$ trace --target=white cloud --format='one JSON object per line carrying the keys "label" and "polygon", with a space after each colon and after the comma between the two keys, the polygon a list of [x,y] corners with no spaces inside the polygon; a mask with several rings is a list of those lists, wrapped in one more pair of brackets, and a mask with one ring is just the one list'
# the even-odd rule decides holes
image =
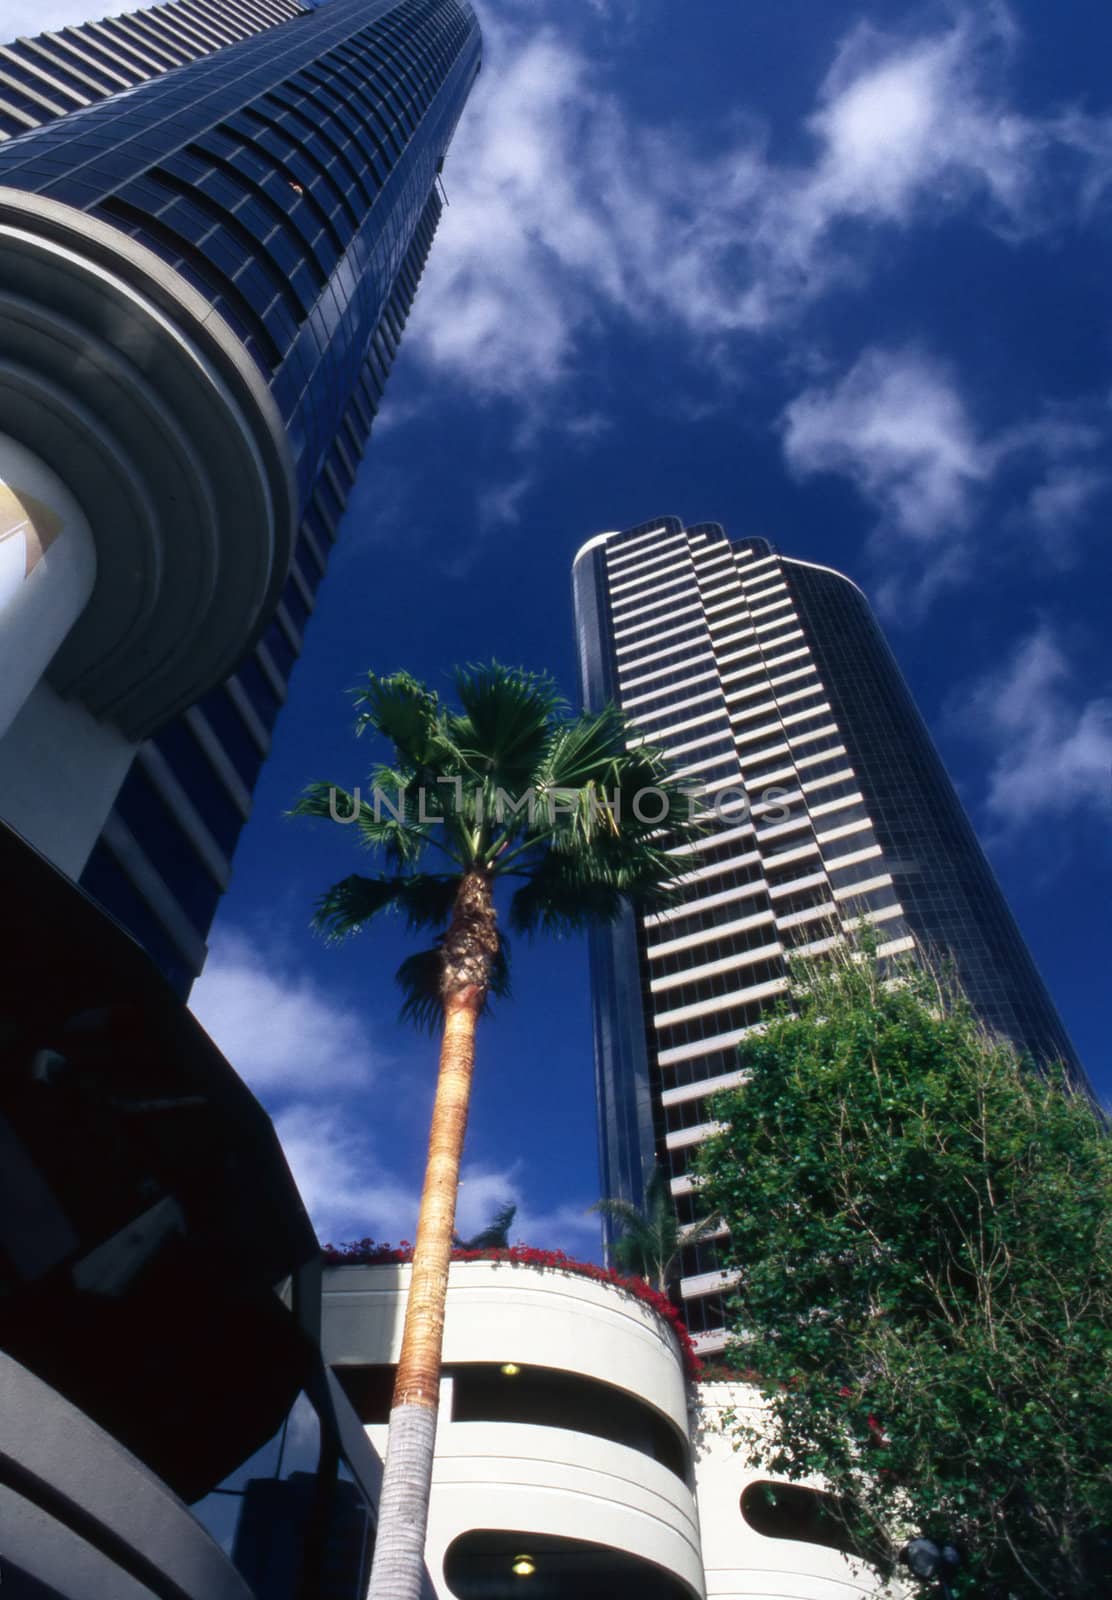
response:
{"label": "white cloud", "polygon": [[1109,476],[1091,460],[1105,446],[1108,430],[1049,408],[1042,416],[989,433],[978,425],[952,371],[919,349],[870,349],[838,381],[810,386],[786,407],[782,420],[784,457],[797,476],[832,472],[848,479],[879,516],[871,546],[881,577],[880,600],[883,608],[922,607],[940,587],[959,581],[970,569],[975,551],[970,534],[986,503],[986,491],[1006,478],[1020,482],[1008,525],[1035,535],[1054,565],[1070,557],[1069,534],[1109,485]]}
{"label": "white cloud", "polygon": [[1071,462],[1067,464],[1051,466],[1044,479],[1031,490],[1025,508],[1028,519],[1035,528],[1046,537],[1049,547],[1082,520],[1094,501],[1106,492],[1111,480],[1107,474],[1094,467]]}
{"label": "white cloud", "polygon": [[511,1242],[520,1242],[540,1248],[563,1249],[574,1255],[577,1249],[598,1250],[601,1226],[598,1217],[588,1212],[586,1200],[582,1205],[564,1204],[548,1211],[537,1211],[529,1200],[522,1179],[523,1162],[518,1162],[503,1170],[465,1165],[462,1176],[456,1230],[464,1237],[472,1236],[486,1226],[503,1203],[513,1202],[519,1207],[510,1231]]}
{"label": "white cloud", "polygon": [[933,540],[948,527],[963,527],[971,514],[973,491],[987,477],[991,466],[956,387],[942,368],[918,351],[869,349],[840,381],[829,387],[811,387],[789,404],[784,415],[784,449],[788,462],[798,473],[835,472],[848,476],[885,517],[912,539]]}
{"label": "white cloud", "polygon": [[117,16],[139,9],[151,0],[117,0],[97,6],[96,0],[0,0],[0,40],[5,41],[23,36],[32,36],[90,20],[99,20],[107,16]]}
{"label": "white cloud", "polygon": [[192,991],[190,1009],[237,1071],[254,1091],[298,1091],[367,1083],[374,1070],[374,1050],[364,1021],[354,1009],[330,995],[324,986],[304,973],[302,961],[286,960],[276,945],[251,939],[243,932],[228,932],[215,937],[205,969]]}
{"label": "white cloud", "polygon": [[[394,1244],[415,1236],[420,1186],[397,1177],[383,1161],[374,1133],[359,1111],[339,1105],[300,1102],[287,1107],[274,1119],[278,1136],[307,1209],[322,1242],[340,1243],[365,1237]],[[583,1205],[565,1204],[548,1211],[538,1209],[529,1201],[520,1162],[504,1169],[464,1164],[457,1211],[457,1231],[465,1238],[485,1227],[502,1204],[513,1201],[518,1207],[510,1239],[546,1248],[595,1251],[599,1242],[599,1221]]]}
{"label": "white cloud", "polygon": [[418,1206],[418,1189],[394,1177],[384,1166],[362,1107],[300,1102],[287,1107],[275,1117],[275,1127],[294,1178],[321,1241],[334,1243],[369,1236],[390,1242],[413,1236]]}
{"label": "white cloud", "polygon": [[983,15],[960,17],[948,31],[915,40],[894,40],[866,23],[856,27],[845,41],[821,92],[822,105],[809,122],[822,150],[809,180],[800,185],[795,206],[820,230],[841,214],[904,222],[918,206],[953,206],[980,189],[1013,224],[1026,219],[1037,154],[1049,135],[1039,125],[1014,114],[989,87],[990,60],[1013,36],[1005,11],[990,7]]}
{"label": "white cloud", "polygon": [[[410,337],[429,363],[478,391],[526,398],[568,376],[588,359],[599,317],[617,313],[637,322],[667,321],[703,339],[782,328],[834,287],[864,280],[877,227],[897,228],[973,206],[983,223],[1016,238],[1092,209],[1112,173],[1112,123],[1071,109],[1040,121],[1015,113],[996,82],[1015,32],[1003,7],[964,14],[944,30],[898,38],[863,24],[850,32],[820,90],[806,126],[814,144],[811,160],[790,165],[770,160],[759,129],[725,129],[709,152],[696,151],[684,125],[633,119],[604,87],[598,66],[548,22],[524,21],[521,7],[482,7],[488,59],[454,142],[447,177],[450,201],[417,304]],[[1072,164],[1068,182],[1051,183],[1051,170],[1064,154]]]}
{"label": "white cloud", "polygon": [[[359,1092],[372,1084],[376,1062],[374,1048],[360,1014],[304,973],[303,961],[286,957],[273,941],[261,944],[238,931],[215,938],[206,969],[192,991],[191,1009],[246,1082],[271,1104],[275,1127],[295,1181],[322,1242],[340,1242],[367,1236],[391,1242],[414,1237],[420,1181],[400,1174],[386,1150],[373,1096]],[[529,1200],[522,1162],[504,1169],[465,1163],[459,1203],[458,1228],[465,1236],[478,1232],[505,1200],[518,1205],[513,1237],[545,1247],[594,1250],[598,1241],[598,1221],[586,1214],[587,1201],[539,1211]]]}
{"label": "white cloud", "polygon": [[1009,833],[1049,816],[1059,818],[1080,810],[1097,808],[1107,815],[1112,809],[1112,698],[1082,698],[1076,691],[1069,661],[1049,627],[1042,625],[1020,644],[1007,665],[975,686],[960,717],[966,728],[996,748],[986,801],[989,815]]}
{"label": "white cloud", "polygon": [[492,485],[479,491],[477,498],[477,509],[480,533],[492,532],[505,527],[517,525],[521,519],[521,502],[534,480],[532,473],[523,473],[508,482]]}

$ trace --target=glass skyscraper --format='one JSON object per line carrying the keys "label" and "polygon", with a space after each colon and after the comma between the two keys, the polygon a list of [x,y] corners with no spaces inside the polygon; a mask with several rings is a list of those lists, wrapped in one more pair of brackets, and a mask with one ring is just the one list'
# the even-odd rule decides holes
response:
{"label": "glass skyscraper", "polygon": [[[437,174],[481,61],[479,27],[467,0],[173,0],[121,17],[14,42],[0,53],[0,338],[0,473],[14,508],[0,535],[0,554],[28,541],[12,578],[12,640],[22,625],[42,656],[0,723],[0,812],[120,919],[183,994],[204,961],[205,941],[255,783],[441,212]],[[31,627],[37,586],[54,590]]]}
{"label": "glass skyscraper", "polygon": [[[667,1165],[681,1223],[697,1215],[688,1158],[710,1128],[706,1097],[740,1082],[735,1047],[787,987],[788,956],[820,952],[863,918],[875,926],[881,955],[918,949],[950,961],[981,1019],[1039,1060],[1060,1060],[1084,1083],[1077,1057],[865,597],[851,581],[830,569],[782,557],[763,539],[730,540],[718,523],[685,526],[668,517],[586,542],[575,559],[574,586],[582,693],[589,707],[613,698],[630,717],[636,736],[665,750],[708,814],[707,832],[677,862],[681,894],[676,906],[592,933],[591,962],[603,1193],[639,1202],[645,1173],[656,1159]],[[706,1351],[722,1346],[721,1280],[710,1245],[686,1251],[681,1288],[691,1329]]]}

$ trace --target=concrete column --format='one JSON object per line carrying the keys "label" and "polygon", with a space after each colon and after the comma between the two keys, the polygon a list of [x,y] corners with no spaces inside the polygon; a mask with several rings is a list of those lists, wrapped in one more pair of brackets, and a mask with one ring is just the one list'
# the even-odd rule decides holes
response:
{"label": "concrete column", "polygon": [[78,701],[61,697],[45,679],[46,669],[91,597],[98,568],[93,534],[82,508],[58,475],[30,450],[0,432],[0,815],[71,878],[80,875],[137,749],[113,724],[95,718]]}
{"label": "concrete column", "polygon": [[0,434],[0,733],[2,737],[39,682],[53,656],[92,595],[96,573],[96,553],[90,525],[82,509],[57,474],[30,451],[6,434]]}

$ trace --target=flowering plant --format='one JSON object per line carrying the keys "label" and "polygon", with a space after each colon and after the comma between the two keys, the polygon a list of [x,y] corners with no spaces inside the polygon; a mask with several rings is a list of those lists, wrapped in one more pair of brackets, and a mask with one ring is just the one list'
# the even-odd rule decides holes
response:
{"label": "flowering plant", "polygon": [[[593,1263],[578,1261],[559,1250],[548,1250],[517,1244],[504,1249],[453,1250],[451,1260],[456,1261],[488,1261],[564,1271],[616,1287],[650,1306],[672,1331],[680,1348],[686,1377],[693,1383],[700,1377],[702,1365],[682,1318],[670,1301],[640,1277],[624,1275]],[[403,1239],[397,1246],[377,1242],[369,1238],[340,1245],[325,1245],[323,1252],[325,1265],[361,1265],[408,1264],[412,1259],[412,1245]]]}

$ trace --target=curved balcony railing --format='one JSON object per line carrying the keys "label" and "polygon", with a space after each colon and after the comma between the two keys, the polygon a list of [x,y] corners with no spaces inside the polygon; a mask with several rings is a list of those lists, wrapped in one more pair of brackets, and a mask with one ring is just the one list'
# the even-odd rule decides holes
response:
{"label": "curved balcony railing", "polygon": [[2,1580],[5,1591],[56,1596],[110,1595],[118,1600],[251,1600],[251,1592],[228,1558],[163,1482],[92,1420],[21,1365],[0,1352],[0,1517],[4,1531]]}
{"label": "curved balcony railing", "polygon": [[[525,1555],[536,1567],[529,1593],[539,1598],[559,1594],[651,1597],[655,1600],[695,1600],[704,1593],[687,1419],[687,1392],[681,1352],[670,1326],[652,1307],[619,1288],[562,1270],[501,1262],[454,1262],[450,1274],[444,1348],[445,1371],[427,1550],[428,1567],[438,1596],[453,1600],[502,1591],[516,1556]],[[380,1450],[385,1442],[391,1368],[398,1358],[409,1265],[337,1266],[325,1272],[322,1343],[325,1354]]]}

